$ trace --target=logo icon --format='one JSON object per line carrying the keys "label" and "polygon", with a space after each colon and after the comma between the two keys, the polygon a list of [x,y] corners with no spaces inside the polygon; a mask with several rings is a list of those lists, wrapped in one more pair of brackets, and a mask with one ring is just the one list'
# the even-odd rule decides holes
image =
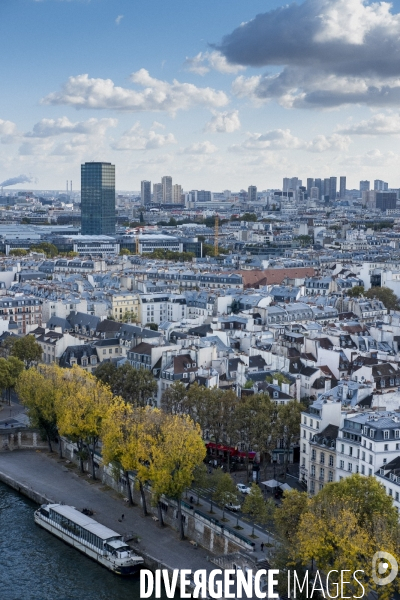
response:
{"label": "logo icon", "polygon": [[[372,577],[374,582],[378,585],[387,585],[393,581],[396,577],[398,573],[398,564],[396,560],[389,552],[380,551],[374,554],[372,562]],[[385,578],[380,576],[386,574]]]}

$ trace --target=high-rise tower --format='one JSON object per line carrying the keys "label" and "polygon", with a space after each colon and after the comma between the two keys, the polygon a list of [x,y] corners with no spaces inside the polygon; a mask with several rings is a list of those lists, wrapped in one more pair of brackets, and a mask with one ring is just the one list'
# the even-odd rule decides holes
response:
{"label": "high-rise tower", "polygon": [[115,209],[115,166],[110,163],[100,162],[90,162],[81,165],[81,231],[82,235],[111,235],[115,234],[115,222],[116,218]]}

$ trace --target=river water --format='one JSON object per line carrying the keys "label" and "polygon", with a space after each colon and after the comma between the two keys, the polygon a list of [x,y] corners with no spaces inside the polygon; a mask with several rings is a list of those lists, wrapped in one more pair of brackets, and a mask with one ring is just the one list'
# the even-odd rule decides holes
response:
{"label": "river water", "polygon": [[139,580],[138,575],[131,579],[121,579],[76,550],[55,537],[35,524],[32,516],[37,505],[0,483],[0,600],[132,600],[139,599]]}

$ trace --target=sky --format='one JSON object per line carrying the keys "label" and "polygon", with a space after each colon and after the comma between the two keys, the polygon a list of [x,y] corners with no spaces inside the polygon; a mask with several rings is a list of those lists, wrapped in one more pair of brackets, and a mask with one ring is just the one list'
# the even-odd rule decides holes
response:
{"label": "sky", "polygon": [[160,182],[163,175],[170,175],[183,189],[240,190],[256,184],[259,190],[281,187],[283,177],[314,177],[347,176],[348,188],[358,187],[360,179],[384,179],[392,187],[400,188],[400,0],[391,3],[356,0],[307,0],[286,4],[277,0],[0,0],[0,84],[0,182],[13,183],[8,189],[65,189],[66,180],[73,180],[73,189],[80,189],[80,163],[87,161],[104,161],[116,164],[116,187],[120,190],[139,190],[142,179]]}

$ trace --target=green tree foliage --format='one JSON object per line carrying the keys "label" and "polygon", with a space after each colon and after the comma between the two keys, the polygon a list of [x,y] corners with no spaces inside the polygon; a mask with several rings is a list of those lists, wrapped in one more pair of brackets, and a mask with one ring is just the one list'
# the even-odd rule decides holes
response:
{"label": "green tree foliage", "polygon": [[190,262],[195,256],[195,254],[190,252],[176,252],[167,250],[157,249],[151,253],[147,254],[146,253],[146,257],[154,259],[169,260],[176,262]]}
{"label": "green tree foliage", "polygon": [[54,257],[58,255],[58,250],[57,248],[54,244],[47,242],[44,241],[31,247],[31,251],[40,252],[45,253],[47,257]]}
{"label": "green tree foliage", "polygon": [[32,367],[28,370],[24,370],[19,374],[16,386],[16,391],[22,403],[26,408],[29,419],[32,426],[39,429],[47,440],[50,452],[52,452],[52,443],[57,437],[57,416],[55,406],[57,396],[61,390],[57,382],[61,372],[58,367],[49,367],[41,365],[38,369]]}
{"label": "green tree foliage", "polygon": [[24,249],[19,249],[15,248],[10,250],[9,253],[10,256],[26,256],[28,255],[28,251]]}
{"label": "green tree foliage", "polygon": [[203,461],[201,464],[196,465],[193,471],[193,480],[191,486],[197,489],[197,504],[199,504],[199,497],[201,489],[207,487],[209,480],[208,471],[206,466]]}
{"label": "green tree foliage", "polygon": [[346,292],[348,296],[353,298],[357,298],[363,295],[364,293],[364,287],[362,286],[354,286],[347,291]]}
{"label": "green tree foliage", "polygon": [[231,477],[229,473],[223,473],[220,471],[216,471],[216,485],[215,490],[213,494],[213,498],[214,502],[222,508],[223,514],[223,520],[225,517],[225,505],[230,503],[234,504],[238,504],[238,498],[236,486]]}
{"label": "green tree foliage", "polygon": [[24,363],[20,360],[14,356],[10,356],[6,359],[4,358],[0,358],[0,389],[5,390],[8,396],[9,405],[11,403],[11,390],[16,386],[18,379],[25,367]]}
{"label": "green tree foliage", "polygon": [[398,298],[392,290],[386,287],[374,287],[365,292],[365,297],[372,299],[376,298],[381,301],[384,305],[386,309],[391,310],[400,310],[400,303]]}
{"label": "green tree foliage", "polygon": [[127,362],[119,368],[113,363],[101,363],[94,372],[94,375],[104,384],[108,385],[115,396],[119,396],[132,405],[138,407],[143,407],[147,405],[149,400],[153,397],[157,390],[157,383],[152,374],[152,372],[145,369],[135,369]]}
{"label": "green tree foliage", "polygon": [[266,381],[271,384],[273,384],[274,379],[275,380],[277,381],[279,386],[281,387],[282,383],[284,383],[289,384],[290,382],[281,372],[277,371],[273,375],[269,375],[266,377]]}
{"label": "green tree foliage", "polygon": [[301,246],[304,247],[308,247],[312,244],[313,240],[311,236],[307,235],[299,235],[296,239],[299,241]]}
{"label": "green tree foliage", "polygon": [[261,491],[259,487],[254,483],[251,486],[250,493],[247,495],[242,507],[242,512],[248,515],[252,519],[253,523],[252,535],[254,536],[254,522],[261,524],[265,524],[268,520],[269,517],[267,507]]}
{"label": "green tree foliage", "polygon": [[145,328],[146,328],[150,329],[154,331],[158,331],[158,324],[156,323],[148,322],[147,324],[146,322]]}
{"label": "green tree foliage", "polygon": [[131,255],[131,252],[126,248],[122,248],[119,253],[120,256]]}
{"label": "green tree foliage", "polygon": [[14,340],[12,346],[11,354],[17,358],[21,361],[25,363],[26,368],[29,368],[35,364],[39,362],[42,356],[42,347],[36,341],[35,337],[32,335],[27,335],[26,337],[20,338]]}

